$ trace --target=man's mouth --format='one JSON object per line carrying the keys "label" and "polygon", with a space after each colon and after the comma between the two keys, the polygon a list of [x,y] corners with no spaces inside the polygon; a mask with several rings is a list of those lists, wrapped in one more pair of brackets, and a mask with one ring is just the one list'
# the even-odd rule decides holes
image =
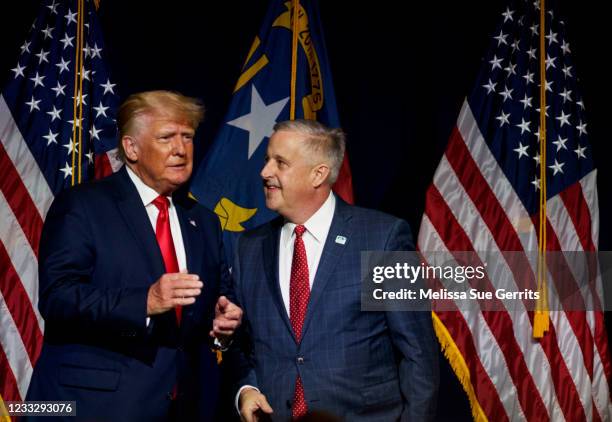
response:
{"label": "man's mouth", "polygon": [[280,189],[280,186],[272,183],[266,182],[264,182],[264,185],[265,189],[270,190],[275,190]]}

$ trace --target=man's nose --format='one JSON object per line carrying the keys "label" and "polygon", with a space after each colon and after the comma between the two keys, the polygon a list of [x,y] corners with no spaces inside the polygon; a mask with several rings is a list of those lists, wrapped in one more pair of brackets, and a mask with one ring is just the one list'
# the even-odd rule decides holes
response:
{"label": "man's nose", "polygon": [[185,155],[185,145],[183,141],[180,136],[179,136],[172,138],[172,151],[174,155],[177,155],[181,156]]}
{"label": "man's nose", "polygon": [[261,178],[264,179],[271,177],[271,161],[268,161],[264,166],[261,171],[260,174]]}

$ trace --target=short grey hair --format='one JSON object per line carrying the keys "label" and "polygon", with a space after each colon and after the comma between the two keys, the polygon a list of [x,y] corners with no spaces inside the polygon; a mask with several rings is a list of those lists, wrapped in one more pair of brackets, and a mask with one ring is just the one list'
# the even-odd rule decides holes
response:
{"label": "short grey hair", "polygon": [[298,119],[279,122],[274,127],[274,131],[285,131],[296,132],[306,136],[307,141],[305,147],[309,153],[315,154],[321,156],[328,161],[330,168],[330,174],[328,180],[332,185],[336,181],[344,158],[346,137],[345,133],[339,128],[330,128],[317,121],[311,120]]}

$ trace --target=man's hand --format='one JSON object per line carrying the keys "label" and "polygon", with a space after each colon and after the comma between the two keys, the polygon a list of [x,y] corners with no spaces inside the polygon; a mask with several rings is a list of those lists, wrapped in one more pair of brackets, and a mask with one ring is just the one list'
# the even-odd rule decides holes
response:
{"label": "man's hand", "polygon": [[247,422],[257,422],[263,414],[272,414],[273,410],[267,401],[265,396],[255,389],[251,388],[246,388],[240,393],[239,402],[240,413],[242,421]]}
{"label": "man's hand", "polygon": [[215,318],[213,322],[213,330],[210,331],[209,335],[216,338],[222,342],[227,340],[241,324],[243,310],[224,296],[220,296],[215,307]]}
{"label": "man's hand", "polygon": [[195,274],[188,274],[184,269],[179,273],[167,273],[162,275],[149,289],[147,299],[147,316],[150,316],[166,312],[178,306],[190,305],[194,303],[197,296],[201,294],[203,283],[199,280],[199,276]]}

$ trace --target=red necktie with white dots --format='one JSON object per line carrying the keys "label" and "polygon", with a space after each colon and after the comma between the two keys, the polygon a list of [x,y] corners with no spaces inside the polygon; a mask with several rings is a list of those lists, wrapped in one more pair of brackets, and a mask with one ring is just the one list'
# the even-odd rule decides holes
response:
{"label": "red necktie with white dots", "polygon": [[[309,274],[306,252],[302,236],[307,229],[302,225],[295,226],[295,239],[290,279],[290,321],[296,338],[299,344],[301,340],[302,329],[310,295]],[[301,377],[298,375],[296,385],[292,410],[293,419],[306,415],[307,409]]]}
{"label": "red necktie with white dots", "polygon": [[[156,225],[156,237],[160,248],[167,273],[175,273],[179,272],[179,268],[170,226],[169,211],[169,200],[164,196],[160,195],[151,202],[159,209]],[[181,307],[177,306],[175,309],[177,320],[177,322],[180,326],[181,316]]]}

